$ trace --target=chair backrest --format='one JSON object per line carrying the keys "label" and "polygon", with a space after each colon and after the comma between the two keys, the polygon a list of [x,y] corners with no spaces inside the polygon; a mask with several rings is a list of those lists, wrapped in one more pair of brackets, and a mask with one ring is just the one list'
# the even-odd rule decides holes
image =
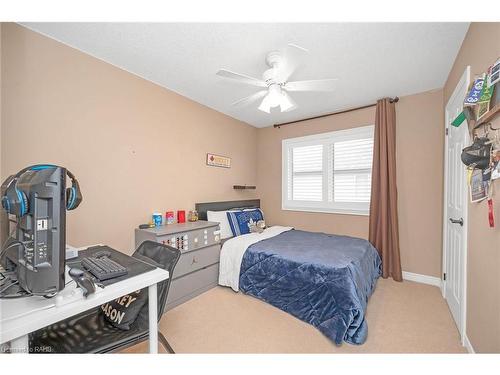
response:
{"label": "chair backrest", "polygon": [[[169,278],[166,280],[158,284],[157,295],[158,293],[158,320],[160,320],[164,311],[167,299],[173,273],[181,254],[180,250],[173,247],[152,241],[144,241],[137,249],[132,256],[151,265],[167,270],[169,273]],[[142,310],[140,315],[147,315],[148,311],[148,305],[146,304]]]}

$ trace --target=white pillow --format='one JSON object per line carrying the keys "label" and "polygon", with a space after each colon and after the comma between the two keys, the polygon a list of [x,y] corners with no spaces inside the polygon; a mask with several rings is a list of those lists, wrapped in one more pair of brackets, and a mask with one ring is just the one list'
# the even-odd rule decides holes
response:
{"label": "white pillow", "polygon": [[221,239],[225,239],[229,238],[233,236],[229,223],[227,216],[227,214],[228,210],[224,211],[207,211],[207,220],[213,222],[218,222],[220,225],[220,232]]}

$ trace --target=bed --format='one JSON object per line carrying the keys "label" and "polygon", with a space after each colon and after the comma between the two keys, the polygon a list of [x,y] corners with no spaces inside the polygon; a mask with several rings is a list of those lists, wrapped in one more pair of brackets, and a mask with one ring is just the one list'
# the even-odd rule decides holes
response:
{"label": "bed", "polygon": [[[262,233],[252,233],[244,234],[225,240],[221,252],[219,275],[219,284],[258,298],[314,326],[336,344],[340,345],[344,342],[360,345],[366,341],[368,331],[365,315],[368,300],[376,285],[377,280],[381,273],[381,262],[377,250],[366,240],[352,237],[304,231],[282,226],[267,227]],[[223,202],[219,205],[213,203],[209,204],[211,210],[229,210],[236,207],[241,210],[252,207],[260,207],[260,200]],[[199,204],[197,208],[201,218],[207,218],[206,206]]]}

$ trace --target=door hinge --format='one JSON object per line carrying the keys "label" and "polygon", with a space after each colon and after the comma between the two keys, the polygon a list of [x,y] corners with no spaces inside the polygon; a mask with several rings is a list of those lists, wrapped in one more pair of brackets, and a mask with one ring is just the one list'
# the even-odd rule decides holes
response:
{"label": "door hinge", "polygon": [[446,281],[446,273],[443,273],[443,280]]}
{"label": "door hinge", "polygon": [[446,136],[448,136],[449,132],[449,128],[446,128],[445,133]]}

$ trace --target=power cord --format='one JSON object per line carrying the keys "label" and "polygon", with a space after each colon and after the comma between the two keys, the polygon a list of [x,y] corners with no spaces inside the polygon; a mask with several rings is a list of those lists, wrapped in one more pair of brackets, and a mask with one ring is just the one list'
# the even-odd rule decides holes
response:
{"label": "power cord", "polygon": [[18,284],[18,281],[17,280],[12,282],[11,283],[0,290],[0,294],[2,293],[11,287]]}
{"label": "power cord", "polygon": [[15,294],[7,295],[0,295],[0,299],[9,299],[22,298],[34,296],[32,294],[24,291],[20,291]]}
{"label": "power cord", "polygon": [[[16,246],[22,246],[25,251],[26,251],[26,246],[24,245],[31,243],[31,241],[22,242],[22,241],[17,240],[13,240],[9,246],[3,248],[0,253],[0,258],[2,257],[7,250]],[[5,242],[7,243],[9,240],[9,239]],[[4,245],[5,247],[5,244]]]}
{"label": "power cord", "polygon": [[[7,299],[20,298],[32,296],[33,293],[22,290],[22,289],[13,294],[9,294],[5,295],[4,292],[13,286],[19,284],[18,279],[7,286],[3,287],[0,291],[0,299]],[[4,243],[0,252],[0,259],[4,255],[7,250],[16,246],[22,246],[24,251],[26,251],[26,244],[32,243],[29,241],[24,242],[17,240],[13,240],[11,236],[14,231],[13,231]],[[12,242],[7,246],[6,246],[9,241]]]}

